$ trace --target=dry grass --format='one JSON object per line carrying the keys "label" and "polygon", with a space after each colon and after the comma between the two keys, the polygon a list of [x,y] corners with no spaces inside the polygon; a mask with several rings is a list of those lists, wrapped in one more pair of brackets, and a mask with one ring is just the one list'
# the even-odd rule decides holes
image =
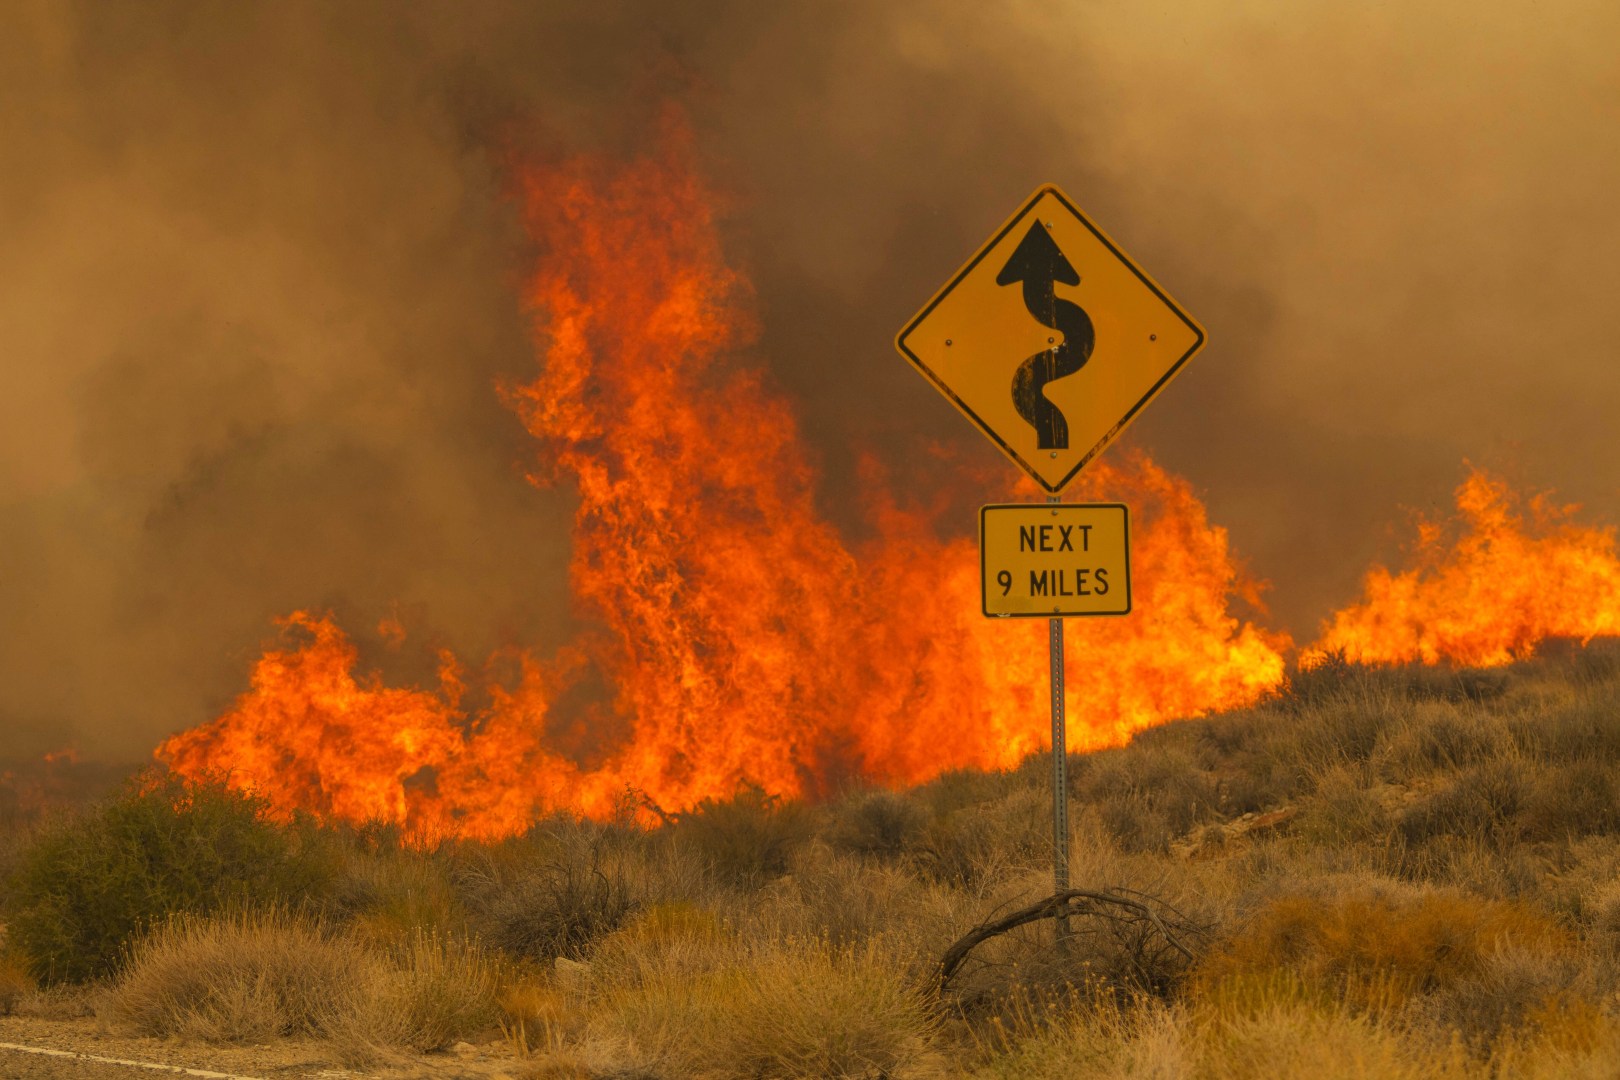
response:
{"label": "dry grass", "polygon": [[1194,993],[1217,996],[1235,983],[1284,971],[1357,1007],[1370,1008],[1444,991],[1461,994],[1464,981],[1482,988],[1488,984],[1497,957],[1530,955],[1551,968],[1571,960],[1576,946],[1570,935],[1544,916],[1521,904],[1482,900],[1453,893],[1369,884],[1357,888],[1346,882],[1330,893],[1302,893],[1273,900],[1204,960],[1195,976]]}
{"label": "dry grass", "polygon": [[324,1017],[320,1028],[346,1061],[365,1062],[402,1050],[418,1053],[441,1049],[467,1037],[493,1033],[500,1021],[498,972],[491,960],[466,941],[418,931],[384,955],[380,963],[374,960],[362,981],[364,993],[338,1000],[338,1007]]}
{"label": "dry grass", "polygon": [[[1143,732],[1130,746],[1071,759],[1072,881],[1082,887],[1149,894],[1201,929],[1200,962],[1144,968],[1142,942],[1104,919],[1084,922],[1061,954],[1050,923],[1037,923],[982,944],[945,993],[936,993],[939,956],[972,926],[1050,892],[1050,759],[1038,755],[1010,773],[953,772],[908,792],[855,792],[817,808],[786,804],[752,788],[653,829],[555,818],[506,843],[414,851],[375,829],[323,840],[340,854],[336,878],[299,899],[325,922],[281,912],[173,919],[132,947],[107,1013],[145,1032],[217,1039],[259,1039],[296,1031],[331,1039],[351,1061],[422,1050],[499,1026],[522,1057],[521,1077],[1250,1077],[1489,1077],[1506,1080],[1614,1075],[1620,1038],[1620,648],[1598,644],[1487,673],[1332,665],[1298,677],[1291,692],[1245,710]],[[1242,816],[1288,811],[1251,833]],[[10,993],[20,1007],[40,997],[25,986]]]}
{"label": "dry grass", "polygon": [[597,1070],[722,1080],[866,1077],[920,1078],[942,1075],[943,1062],[931,1043],[936,1024],[928,1000],[897,973],[893,957],[876,945],[840,948],[821,941],[749,944],[727,937],[707,937],[695,948],[664,949],[661,962],[634,967],[633,977],[620,984],[607,978],[596,987],[602,1001],[587,1037],[587,1052]]}
{"label": "dry grass", "polygon": [[140,1033],[232,1043],[291,1036],[315,1036],[330,1039],[346,1061],[367,1061],[394,1052],[436,1050],[463,1036],[492,1028],[498,1020],[497,979],[489,962],[467,944],[418,932],[389,950],[378,949],[354,933],[333,932],[306,918],[271,909],[212,918],[175,917],[133,946],[123,972],[106,997],[106,1017]]}
{"label": "dry grass", "polygon": [[240,913],[214,919],[181,915],[133,945],[122,975],[109,998],[110,1018],[143,1034],[229,1042],[263,1041],[272,1037],[320,1033],[325,1019],[346,1009],[378,979],[376,956],[352,937],[331,935],[314,923],[280,911]]}

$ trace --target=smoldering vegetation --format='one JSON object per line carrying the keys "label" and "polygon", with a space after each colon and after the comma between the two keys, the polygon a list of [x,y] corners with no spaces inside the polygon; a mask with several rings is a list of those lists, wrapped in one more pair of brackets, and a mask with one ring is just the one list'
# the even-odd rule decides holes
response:
{"label": "smoldering vegetation", "polygon": [[1363,668],[1330,659],[1253,709],[1145,730],[1129,746],[1070,759],[1073,886],[1141,904],[1151,921],[1096,904],[1076,911],[1062,947],[1048,918],[986,937],[942,980],[941,959],[971,930],[1050,894],[1050,757],[1035,756],[1008,773],[953,773],[910,791],[857,790],[819,806],[785,802],[755,788],[663,820],[631,791],[613,820],[546,819],[511,841],[416,846],[393,830],[269,822],[250,795],[149,777],[97,806],[53,819],[10,822],[0,849],[5,924],[0,1009],[28,1016],[92,1012],[117,1029],[219,1043],[298,1037],[325,1040],[335,1061],[398,1061],[468,1039],[523,1077],[1059,1077],[1124,1075],[1381,1077],[1605,1075],[1620,1044],[1620,644],[1545,647],[1540,656],[1503,669]]}

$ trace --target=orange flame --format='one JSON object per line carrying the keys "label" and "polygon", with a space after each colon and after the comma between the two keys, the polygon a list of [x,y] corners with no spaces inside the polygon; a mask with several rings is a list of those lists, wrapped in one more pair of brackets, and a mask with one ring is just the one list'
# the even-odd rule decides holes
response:
{"label": "orange flame", "polygon": [[[896,506],[869,467],[875,538],[854,548],[816,510],[816,480],[789,404],[735,354],[754,340],[748,284],[721,256],[711,193],[691,166],[690,137],[678,117],[667,116],[657,154],[621,167],[590,157],[521,177],[527,226],[546,254],[529,288],[545,362],[538,380],[502,391],[541,445],[542,483],[570,481],[579,493],[570,576],[580,615],[595,628],[553,659],[509,654],[478,676],[488,706],[464,709],[464,672],[444,655],[437,689],[388,689],[375,674],[357,674],[358,651],[331,619],[299,611],[281,622],[288,640],[256,663],[250,689],[219,719],[165,741],[156,755],[185,776],[224,772],[286,815],[301,809],[339,820],[396,822],[423,837],[512,835],[551,809],[605,815],[632,789],[672,811],[754,782],[785,796],[820,795],[851,779],[905,785],[957,767],[1002,768],[1047,745],[1045,625],[984,620],[978,613],[975,541],[939,538],[931,513]],[[1135,615],[1069,623],[1071,746],[1081,749],[1117,744],[1145,725],[1249,702],[1282,680],[1286,642],[1228,614],[1233,595],[1255,598],[1189,487],[1138,455],[1088,473],[1087,491],[1132,502]],[[559,696],[593,672],[612,692],[611,700],[556,716]]]}
{"label": "orange flame", "polygon": [[1352,661],[1367,663],[1448,662],[1466,666],[1495,666],[1529,655],[1538,643],[1553,636],[1585,640],[1620,633],[1620,564],[1614,529],[1579,525],[1571,520],[1579,506],[1554,504],[1545,494],[1528,499],[1528,517],[1506,483],[1475,468],[1456,491],[1457,518],[1451,523],[1420,522],[1411,567],[1397,574],[1378,566],[1365,576],[1362,601],[1335,614],[1320,641],[1301,660],[1306,667],[1337,651]]}

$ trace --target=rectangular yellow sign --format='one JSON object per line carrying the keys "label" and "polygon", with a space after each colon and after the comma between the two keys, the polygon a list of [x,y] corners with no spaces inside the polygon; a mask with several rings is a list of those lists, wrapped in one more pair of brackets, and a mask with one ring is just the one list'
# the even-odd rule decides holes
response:
{"label": "rectangular yellow sign", "polygon": [[1055,617],[1127,614],[1131,609],[1127,507],[1122,504],[1023,504],[983,505],[980,520],[982,613],[991,617]]}

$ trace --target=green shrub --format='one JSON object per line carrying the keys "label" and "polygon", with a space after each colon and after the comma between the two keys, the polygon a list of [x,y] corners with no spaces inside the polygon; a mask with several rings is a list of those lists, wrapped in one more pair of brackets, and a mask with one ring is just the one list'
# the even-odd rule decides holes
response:
{"label": "green shrub", "polygon": [[12,945],[28,958],[33,975],[47,982],[80,982],[109,974],[127,940],[172,912],[208,912],[229,904],[296,902],[321,888],[330,877],[330,860],[313,844],[310,832],[280,827],[265,819],[261,801],[216,782],[191,784],[172,776],[151,779],[93,810],[44,828],[21,854],[5,890],[4,911]]}

